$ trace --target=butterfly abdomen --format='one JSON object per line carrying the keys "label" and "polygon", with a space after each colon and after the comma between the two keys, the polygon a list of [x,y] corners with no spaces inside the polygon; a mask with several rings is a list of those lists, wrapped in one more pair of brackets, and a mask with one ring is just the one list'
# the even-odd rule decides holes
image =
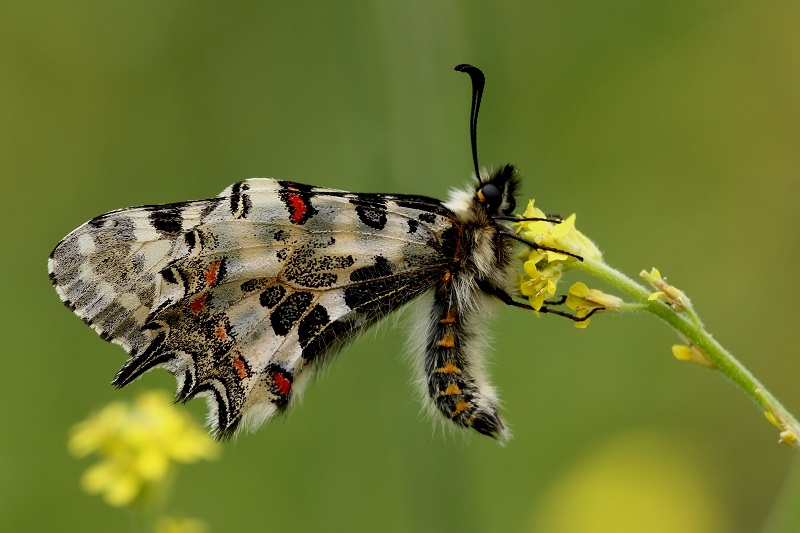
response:
{"label": "butterfly abdomen", "polygon": [[463,296],[456,288],[457,276],[447,276],[434,291],[425,337],[424,360],[427,393],[437,410],[458,426],[475,429],[479,432],[503,440],[506,432],[504,425],[495,405],[496,401],[495,392],[484,375],[482,352],[485,342],[479,326],[486,318],[482,315],[484,294],[471,294],[472,301],[465,302]]}

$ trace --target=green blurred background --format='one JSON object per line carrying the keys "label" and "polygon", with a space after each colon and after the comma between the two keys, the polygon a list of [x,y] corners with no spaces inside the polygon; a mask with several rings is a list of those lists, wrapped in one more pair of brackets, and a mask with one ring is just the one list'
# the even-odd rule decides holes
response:
{"label": "green blurred background", "polygon": [[[599,243],[610,263],[632,275],[655,265],[691,297],[710,330],[794,411],[800,411],[797,310],[800,251],[800,4],[791,1],[659,2],[243,2],[4,1],[0,10],[0,170],[5,200],[2,212],[2,401],[5,423],[0,444],[0,531],[113,531],[126,526],[126,514],[81,491],[78,479],[90,462],[72,459],[65,448],[69,427],[106,403],[152,388],[174,388],[169,374],[155,371],[120,393],[108,384],[125,357],[120,348],[103,342],[61,305],[47,278],[46,257],[61,237],[94,215],[129,205],[206,198],[244,177],[271,176],[355,191],[412,193],[443,197],[472,171],[468,143],[469,79],[451,68],[465,60],[484,69],[488,79],[479,132],[482,164],[516,163],[526,178],[522,194],[549,212],[578,213],[578,226]],[[788,489],[797,452],[776,443],[778,435],[747,397],[716,373],[672,358],[673,333],[648,315],[599,316],[585,332],[560,319],[502,308],[493,324],[493,375],[515,436],[505,449],[485,437],[441,435],[421,413],[403,354],[404,328],[391,326],[366,334],[312,384],[291,417],[225,444],[222,459],[181,470],[170,508],[206,521],[213,531],[645,531],[720,532],[798,531],[798,490]],[[200,421],[205,417],[202,400],[188,406]]]}

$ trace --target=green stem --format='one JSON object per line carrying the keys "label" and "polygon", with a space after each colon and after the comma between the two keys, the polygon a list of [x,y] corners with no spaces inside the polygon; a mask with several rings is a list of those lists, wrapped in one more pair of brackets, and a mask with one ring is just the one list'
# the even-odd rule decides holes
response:
{"label": "green stem", "polygon": [[772,415],[778,423],[782,432],[791,432],[781,436],[781,441],[799,448],[800,424],[786,408],[729,352],[706,331],[693,309],[677,312],[660,300],[648,300],[651,291],[615,269],[600,261],[586,259],[582,262],[573,263],[574,267],[587,272],[605,281],[638,300],[642,309],[654,314],[666,322],[698,348],[715,364],[718,370],[738,386],[760,406],[764,412]]}

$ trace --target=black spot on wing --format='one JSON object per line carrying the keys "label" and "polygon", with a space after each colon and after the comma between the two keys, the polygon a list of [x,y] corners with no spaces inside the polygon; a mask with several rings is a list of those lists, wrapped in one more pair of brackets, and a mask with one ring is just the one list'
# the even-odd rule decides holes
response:
{"label": "black spot on wing", "polygon": [[420,195],[397,195],[391,199],[400,207],[429,212],[446,217],[451,217],[452,213],[440,200]]}
{"label": "black spot on wing", "polygon": [[184,239],[186,243],[189,248],[190,249],[195,248],[194,247],[196,243],[196,232],[194,231],[189,231],[184,235]]}
{"label": "black spot on wing", "polygon": [[257,278],[253,279],[250,279],[244,282],[240,286],[240,290],[245,294],[257,291],[264,288],[269,286],[272,282],[272,280],[268,278]]}
{"label": "black spot on wing", "polygon": [[384,256],[379,255],[375,257],[375,264],[368,266],[359,268],[352,271],[350,277],[350,282],[360,282],[378,279],[391,276],[392,274],[391,266],[389,262]]}
{"label": "black spot on wing", "polygon": [[230,211],[235,218],[246,218],[252,206],[252,202],[248,193],[249,185],[245,182],[239,182],[232,185],[230,200]]}
{"label": "black spot on wing", "polygon": [[[98,247],[102,247],[115,244],[126,241],[132,241],[136,240],[134,235],[135,225],[134,221],[129,217],[124,214],[126,210],[122,210],[104,214],[97,217],[88,222],[88,225],[96,229],[101,229],[106,230],[92,233],[95,243]],[[152,206],[148,209],[155,209],[169,206]]]}
{"label": "black spot on wing", "polygon": [[359,283],[346,287],[344,291],[344,297],[345,303],[350,309],[371,319],[379,318],[393,311],[412,299],[432,288],[441,275],[441,271],[437,269],[430,269],[398,274]]}
{"label": "black spot on wing", "polygon": [[178,282],[176,275],[175,269],[171,268],[165,268],[160,273],[163,279],[167,282],[171,284],[177,284]]}
{"label": "black spot on wing", "polygon": [[309,363],[317,361],[320,356],[331,354],[339,349],[349,341],[353,337],[353,333],[366,326],[368,322],[356,320],[352,318],[336,320],[321,327],[318,333],[309,339],[302,352],[302,357]]}
{"label": "black spot on wing", "polygon": [[295,251],[283,272],[284,279],[299,286],[317,289],[331,287],[338,281],[338,276],[335,271],[348,268],[356,262],[352,256],[330,255],[324,249],[334,243],[332,236],[326,241],[315,240],[308,243]]}
{"label": "black spot on wing", "polygon": [[421,221],[425,223],[431,224],[435,222],[436,220],[436,215],[432,213],[428,212],[423,212],[425,213],[420,213],[417,218]]}
{"label": "black spot on wing", "polygon": [[273,311],[270,316],[270,319],[273,330],[277,335],[283,336],[287,335],[305,312],[311,304],[314,298],[313,294],[308,292],[293,292],[280,303]]}
{"label": "black spot on wing", "polygon": [[322,289],[333,286],[338,280],[338,275],[330,272],[309,272],[303,273],[299,276],[289,278],[288,269],[286,279],[295,282],[302,287],[316,289]]}
{"label": "black spot on wing", "polygon": [[281,285],[276,285],[271,286],[261,293],[259,299],[261,306],[271,309],[280,303],[286,295],[286,289]]}
{"label": "black spot on wing", "polygon": [[368,196],[364,195],[360,195],[349,199],[350,203],[356,206],[355,211],[360,221],[369,227],[380,230],[385,228],[387,221],[387,208],[385,199],[381,196],[377,195]]}
{"label": "black spot on wing", "polygon": [[372,316],[382,316],[429,289],[440,275],[437,269],[430,269],[398,274],[393,274],[390,262],[384,256],[375,256],[375,264],[354,270],[351,274],[350,281],[354,284],[345,288],[344,295],[346,305],[352,310]]}
{"label": "black spot on wing", "polygon": [[303,348],[303,357],[309,360],[308,356],[313,354],[306,354],[306,348],[323,327],[330,323],[330,318],[328,313],[324,306],[316,304],[300,322],[298,326],[299,345]]}
{"label": "black spot on wing", "polygon": [[291,242],[291,233],[288,232],[282,229],[279,229],[272,235],[276,242],[287,243]]}
{"label": "black spot on wing", "polygon": [[386,226],[387,220],[386,211],[373,209],[361,206],[357,206],[355,210],[357,215],[362,223],[372,228],[380,230]]}
{"label": "black spot on wing", "polygon": [[180,203],[168,204],[160,206],[149,206],[145,208],[149,211],[148,218],[150,223],[157,231],[167,236],[173,236],[183,231],[182,226],[183,219],[182,212],[188,203]]}

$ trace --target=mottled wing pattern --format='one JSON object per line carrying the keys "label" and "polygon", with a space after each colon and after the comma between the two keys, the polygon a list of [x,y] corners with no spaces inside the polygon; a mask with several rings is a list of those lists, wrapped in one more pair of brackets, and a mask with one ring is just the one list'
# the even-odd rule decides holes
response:
{"label": "mottled wing pattern", "polygon": [[196,225],[220,203],[221,199],[129,208],[115,211],[96,217],[73,231],[60,242],[50,256],[48,267],[53,284],[64,303],[105,339],[118,344],[131,353],[141,352],[152,340],[153,334],[144,327],[161,280],[160,271],[181,252],[184,234]]}
{"label": "mottled wing pattern", "polygon": [[105,339],[121,344],[132,356],[114,379],[122,387],[153,367],[164,367],[178,377],[178,398],[186,399],[202,394],[211,400],[212,424],[223,434],[233,431],[245,416],[256,423],[285,408],[302,383],[300,373],[324,360],[361,330],[433,286],[452,262],[458,237],[449,210],[436,200],[417,196],[365,195],[268,179],[252,179],[230,186],[216,199],[119,210],[93,219],[67,236],[50,256],[50,275],[63,301]]}

